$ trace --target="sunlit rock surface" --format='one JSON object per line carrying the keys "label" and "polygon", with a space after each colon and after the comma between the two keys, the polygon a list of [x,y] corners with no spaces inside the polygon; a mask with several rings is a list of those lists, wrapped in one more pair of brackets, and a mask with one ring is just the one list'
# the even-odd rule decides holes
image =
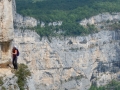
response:
{"label": "sunlit rock surface", "polygon": [[[94,75],[99,77],[99,81],[95,80],[99,87],[99,85],[103,85],[108,82],[99,83],[104,79],[110,81],[111,79],[110,75],[111,75],[109,71],[106,69],[105,73],[100,71],[98,76],[95,72],[99,66],[100,62],[105,63],[107,63],[113,61],[118,61],[120,57],[119,53],[120,49],[119,41],[120,37],[119,35],[120,33],[119,31],[102,31],[98,33],[94,34],[91,34],[87,36],[75,37],[70,37],[52,38],[50,43],[47,38],[43,38],[40,42],[40,37],[36,32],[27,30],[24,31],[20,30],[15,30],[15,37],[14,42],[18,47],[20,51],[20,55],[18,59],[18,63],[23,63],[29,66],[29,68],[32,74],[32,76],[36,90],[49,90],[53,89],[58,90],[88,90],[92,82],[96,77],[93,78]],[[113,74],[113,77],[118,77]]]}
{"label": "sunlit rock surface", "polygon": [[0,63],[4,63],[11,60],[11,48],[13,37],[14,32],[13,25],[13,20],[12,5],[12,1],[10,0],[0,0],[0,51],[1,49],[0,56]]}

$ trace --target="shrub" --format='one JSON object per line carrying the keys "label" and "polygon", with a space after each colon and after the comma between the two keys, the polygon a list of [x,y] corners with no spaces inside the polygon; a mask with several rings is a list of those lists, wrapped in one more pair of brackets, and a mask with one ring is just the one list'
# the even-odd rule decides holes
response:
{"label": "shrub", "polygon": [[116,30],[120,29],[120,23],[114,23],[116,24],[112,24],[111,27],[114,31],[114,28]]}
{"label": "shrub", "polygon": [[3,84],[3,83],[2,79],[4,78],[0,77],[0,86],[4,85]]}
{"label": "shrub", "polygon": [[24,90],[24,87],[28,76],[32,75],[31,74],[27,66],[23,64],[20,64],[19,67],[18,71],[15,72],[15,74],[18,78],[18,81],[17,82],[20,89],[20,90]]}
{"label": "shrub", "polygon": [[79,75],[77,76],[72,77],[71,75],[70,79],[69,77],[67,81],[76,80],[80,80],[85,77],[83,75]]}
{"label": "shrub", "polygon": [[7,89],[3,86],[2,85],[1,90],[5,90]]}
{"label": "shrub", "polygon": [[98,87],[94,85],[91,86],[89,90],[120,90],[120,82],[119,81],[112,80],[112,81],[108,83],[110,84],[106,84],[108,85]]}

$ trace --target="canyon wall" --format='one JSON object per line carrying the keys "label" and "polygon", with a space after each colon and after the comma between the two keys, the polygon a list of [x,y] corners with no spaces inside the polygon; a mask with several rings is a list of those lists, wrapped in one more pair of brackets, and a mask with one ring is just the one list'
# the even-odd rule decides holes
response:
{"label": "canyon wall", "polygon": [[[18,47],[20,51],[20,55],[17,62],[27,64],[32,74],[32,79],[35,90],[87,90],[91,86],[92,80],[97,79],[99,79],[94,82],[96,82],[98,86],[103,85],[104,85],[112,80],[111,76],[112,74],[113,78],[119,77],[119,73],[118,75],[119,70],[115,73],[111,73],[108,68],[109,68],[107,64],[106,65],[107,68],[103,67],[105,70],[106,68],[105,72],[100,71],[98,75],[98,71],[97,67],[98,69],[100,63],[108,63],[114,61],[119,61],[120,55],[120,44],[119,39],[120,41],[120,35],[119,37],[120,32],[119,30],[113,31],[99,31],[101,32],[95,34],[91,34],[87,36],[71,37],[61,37],[57,38],[57,37],[51,39],[50,43],[47,38],[42,38],[41,42],[40,40],[40,36],[34,31],[26,30],[15,30],[15,35],[14,42]],[[120,68],[118,67],[116,66],[116,68]]]}

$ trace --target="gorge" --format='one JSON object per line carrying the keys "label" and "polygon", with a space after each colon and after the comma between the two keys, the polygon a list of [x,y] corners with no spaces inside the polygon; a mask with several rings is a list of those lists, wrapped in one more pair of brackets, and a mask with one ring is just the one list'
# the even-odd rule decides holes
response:
{"label": "gorge", "polygon": [[[0,3],[0,19],[1,17],[0,25],[1,23],[0,30],[0,42],[1,52],[0,57],[1,55],[0,62],[1,64],[7,62],[9,62],[11,57],[11,49],[13,45],[16,45],[19,50],[20,54],[18,58],[18,64],[23,63],[28,66],[29,69],[32,75],[27,78],[27,81],[24,87],[24,90],[89,90],[90,86],[94,84],[98,86],[106,85],[107,84],[114,79],[119,81],[120,77],[120,30],[101,30],[97,33],[95,33],[83,36],[72,37],[53,37],[51,38],[51,42],[45,37],[43,37],[40,41],[40,36],[33,30],[21,28],[19,26],[23,27],[28,26],[35,26],[37,20],[31,17],[27,18],[29,17],[24,18],[16,13],[15,4],[15,0],[1,0]],[[11,68],[2,68],[1,66],[0,71],[0,77],[2,77],[3,84],[0,86],[1,90],[3,87],[7,90],[20,90],[19,85],[18,87],[17,80],[18,80],[14,73],[11,72]],[[113,16],[111,14],[101,14],[104,16],[108,17],[111,15],[111,17],[118,17],[116,21],[117,22],[118,22],[120,17],[118,12],[118,14],[117,14]],[[101,21],[101,18],[97,25],[102,25],[103,19]],[[11,7],[9,9],[5,8],[4,9],[2,8],[6,6],[7,6]],[[18,26],[14,29],[13,26],[13,22],[14,20],[14,25]],[[87,20],[82,22],[87,24]],[[7,53],[2,51],[4,50],[8,52]],[[90,20],[92,19],[88,19],[88,23]],[[105,20],[109,20],[109,18]]]}

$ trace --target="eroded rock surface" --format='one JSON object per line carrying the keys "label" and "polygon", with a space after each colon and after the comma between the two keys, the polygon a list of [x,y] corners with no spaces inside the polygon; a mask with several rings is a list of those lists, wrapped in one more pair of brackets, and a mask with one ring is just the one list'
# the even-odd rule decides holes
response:
{"label": "eroded rock surface", "polygon": [[8,41],[13,39],[13,21],[12,6],[12,1],[10,0],[0,0],[0,42],[4,41]]}
{"label": "eroded rock surface", "polygon": [[[91,84],[91,79],[95,73],[94,73],[99,65],[100,62],[105,63],[110,62],[114,60],[119,61],[120,56],[119,54],[120,48],[119,41],[120,37],[119,35],[120,31],[102,31],[98,33],[82,37],[78,37],[74,38],[75,37],[57,38],[52,38],[51,42],[48,41],[48,39],[44,38],[40,41],[40,37],[36,32],[27,30],[24,31],[20,30],[16,30],[15,35],[14,43],[17,45],[20,51],[20,55],[18,59],[18,62],[27,64],[32,73],[32,76],[36,90],[52,90],[50,89],[59,90],[88,90]],[[100,80],[96,81],[99,85],[103,85],[103,83],[99,83],[104,79],[101,79],[107,77],[106,78],[106,80],[110,81],[111,79],[109,72],[106,71],[106,73],[100,72],[99,76]]]}

